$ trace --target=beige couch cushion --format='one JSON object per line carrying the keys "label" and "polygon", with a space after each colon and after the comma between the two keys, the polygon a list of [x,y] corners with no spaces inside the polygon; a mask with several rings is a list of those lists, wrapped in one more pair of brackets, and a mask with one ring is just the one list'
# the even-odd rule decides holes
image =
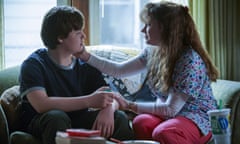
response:
{"label": "beige couch cushion", "polygon": [[235,81],[223,80],[217,80],[217,82],[213,82],[211,86],[212,86],[213,92],[213,93],[215,97],[218,101],[222,100],[223,107],[227,107],[231,108],[232,106],[233,101],[231,100],[236,99],[232,96],[234,96],[238,93],[240,92],[240,82]]}

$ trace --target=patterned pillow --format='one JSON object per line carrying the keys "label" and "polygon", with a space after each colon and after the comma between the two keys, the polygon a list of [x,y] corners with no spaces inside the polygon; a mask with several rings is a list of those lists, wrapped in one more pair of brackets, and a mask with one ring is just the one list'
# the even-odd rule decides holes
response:
{"label": "patterned pillow", "polygon": [[[115,78],[111,76],[104,74],[103,75],[106,82],[110,86],[113,91],[117,91],[128,100],[137,101],[146,101],[151,100],[153,99],[151,95],[151,93],[147,85],[144,84],[142,87],[142,78],[146,74],[142,73],[133,76],[122,78]],[[125,61],[135,56],[141,52],[141,50],[140,49],[121,47],[109,45],[99,45],[97,46],[88,46],[87,49],[92,53],[103,58],[105,58],[113,61],[120,62]]]}
{"label": "patterned pillow", "polygon": [[151,96],[153,95],[152,94],[147,84],[145,82],[142,86],[138,86],[134,92],[128,89],[130,89],[129,87],[124,80],[126,81],[126,79],[123,80],[118,78],[115,78],[111,76],[104,74],[103,75],[106,82],[113,91],[115,91],[119,92],[122,96],[128,100],[133,101],[155,101],[156,98]]}
{"label": "patterned pillow", "polygon": [[127,99],[130,100],[130,95],[131,97],[130,91],[129,93],[128,89],[122,80],[122,79],[115,78],[111,76],[104,74],[103,73],[104,79],[111,89],[112,90],[118,92]]}

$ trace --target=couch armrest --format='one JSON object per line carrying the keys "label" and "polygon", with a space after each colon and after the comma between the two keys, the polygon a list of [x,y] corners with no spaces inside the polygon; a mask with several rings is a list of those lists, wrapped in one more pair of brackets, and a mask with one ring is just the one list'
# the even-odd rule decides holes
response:
{"label": "couch armrest", "polygon": [[217,80],[217,82],[212,83],[213,94],[218,101],[221,100],[223,101],[223,107],[226,107],[231,109],[231,113],[230,118],[232,132],[231,141],[232,144],[239,144],[240,130],[240,122],[239,124],[240,118],[240,82],[227,80]]}
{"label": "couch armrest", "polygon": [[8,144],[9,144],[9,132],[8,125],[5,114],[2,108],[1,103],[0,104],[0,135],[1,143]]}
{"label": "couch armrest", "polygon": [[22,112],[22,105],[21,107],[22,102],[20,97],[19,94],[20,94],[19,89],[19,85],[15,85],[7,89],[2,93],[1,98],[1,104],[2,108],[5,113],[8,124],[8,128],[10,133],[16,130],[18,130],[22,128],[21,117],[20,119]]}
{"label": "couch armrest", "polygon": [[231,109],[231,124],[232,134],[231,138],[232,144],[239,144],[240,131],[239,127],[240,129],[240,122],[239,124],[240,120],[240,91],[236,92],[238,93],[235,93],[231,100],[232,101],[231,104],[232,102]]}

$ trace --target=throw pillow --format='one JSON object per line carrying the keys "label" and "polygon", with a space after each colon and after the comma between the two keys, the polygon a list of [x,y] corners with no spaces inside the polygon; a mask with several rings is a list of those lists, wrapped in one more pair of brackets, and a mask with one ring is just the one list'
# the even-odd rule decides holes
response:
{"label": "throw pillow", "polygon": [[[106,82],[112,90],[118,92],[126,99],[132,101],[155,101],[156,97],[152,97],[152,94],[148,86],[145,82],[142,85],[142,86],[135,87],[136,90],[134,91],[130,91],[129,85],[126,84],[126,79],[122,80],[123,79],[117,78],[115,78],[111,76],[104,74],[103,75]],[[125,80],[125,82],[123,81]]]}
{"label": "throw pillow", "polygon": [[9,128],[10,132],[14,130],[19,129],[21,125],[20,121],[21,111],[21,99],[19,95],[20,94],[19,90],[19,86],[17,85],[9,88],[4,91],[1,96],[1,104],[4,111],[5,112],[8,123]]}

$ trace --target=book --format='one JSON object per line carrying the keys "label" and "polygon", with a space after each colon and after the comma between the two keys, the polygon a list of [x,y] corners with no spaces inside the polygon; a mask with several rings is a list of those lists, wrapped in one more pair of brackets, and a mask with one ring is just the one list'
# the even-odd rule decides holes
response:
{"label": "book", "polygon": [[106,144],[106,139],[104,137],[98,136],[90,136],[86,137],[78,136],[69,136],[67,132],[57,132],[55,139],[56,143],[57,144]]}
{"label": "book", "polygon": [[68,135],[68,136],[72,136],[87,137],[100,136],[101,133],[100,130],[95,130],[81,129],[67,129],[66,132]]}

